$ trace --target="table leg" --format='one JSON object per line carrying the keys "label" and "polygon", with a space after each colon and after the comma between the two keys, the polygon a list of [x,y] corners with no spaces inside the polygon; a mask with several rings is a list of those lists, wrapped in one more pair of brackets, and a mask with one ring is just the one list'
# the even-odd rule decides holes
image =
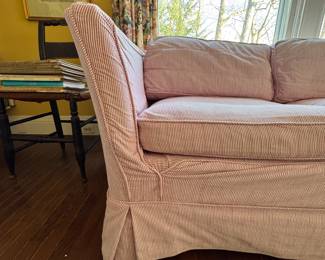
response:
{"label": "table leg", "polygon": [[[56,100],[51,100],[50,103],[51,109],[53,116],[54,121],[56,130],[58,137],[63,138],[64,136],[61,121]],[[65,143],[60,143],[61,148],[64,152],[65,150]]]}
{"label": "table leg", "polygon": [[78,113],[78,111],[77,102],[73,99],[71,99],[70,102],[71,122],[72,128],[73,140],[75,151],[76,158],[79,165],[81,177],[84,182],[87,182],[87,178],[85,168],[85,152],[82,133],[81,129],[80,120]]}
{"label": "table leg", "polygon": [[6,161],[9,171],[12,177],[16,176],[15,175],[15,153],[14,146],[13,142],[11,138],[11,133],[9,121],[6,111],[5,103],[3,98],[0,98],[0,132],[3,145],[5,161]]}

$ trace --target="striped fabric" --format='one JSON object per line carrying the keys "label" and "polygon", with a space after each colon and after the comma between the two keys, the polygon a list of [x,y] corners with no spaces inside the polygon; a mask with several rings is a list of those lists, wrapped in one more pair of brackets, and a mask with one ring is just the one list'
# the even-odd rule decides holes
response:
{"label": "striped fabric", "polygon": [[140,115],[138,120],[141,144],[145,150],[153,152],[186,155],[192,155],[225,158],[261,159],[296,160],[306,160],[325,159],[325,106],[289,105],[254,99],[206,97],[176,97],[162,100],[154,104]]}
{"label": "striped fabric", "polygon": [[290,102],[300,100],[316,98],[325,98],[325,75],[324,71],[325,63],[325,39],[291,39],[284,41],[278,42],[272,50],[272,70],[275,82],[275,100],[282,102]]}
{"label": "striped fabric", "polygon": [[311,99],[301,100],[293,102],[289,103],[291,104],[300,105],[308,105],[321,106],[325,106],[325,98],[314,98],[316,99]]}
{"label": "striped fabric", "polygon": [[221,249],[261,253],[289,259],[308,259],[320,260],[325,258],[324,236],[325,232],[325,162],[321,160],[309,161],[255,160],[209,158],[205,157],[154,153],[144,151],[140,143],[137,121],[138,115],[145,113],[147,106],[143,83],[143,53],[125,38],[108,16],[95,5],[76,3],[66,10],[66,19],[74,39],[87,79],[99,124],[109,184],[107,199],[107,208],[103,228],[102,250],[104,259],[130,260],[137,259],[157,259],[174,255],[190,249]]}
{"label": "striped fabric", "polygon": [[183,96],[203,96],[248,97],[259,98],[268,100],[272,100],[273,96],[273,85],[270,61],[271,51],[271,47],[267,45],[230,42],[226,41],[210,41],[199,39],[183,37],[161,37],[154,41],[149,42],[144,60],[144,77],[147,99],[157,100],[168,97]]}

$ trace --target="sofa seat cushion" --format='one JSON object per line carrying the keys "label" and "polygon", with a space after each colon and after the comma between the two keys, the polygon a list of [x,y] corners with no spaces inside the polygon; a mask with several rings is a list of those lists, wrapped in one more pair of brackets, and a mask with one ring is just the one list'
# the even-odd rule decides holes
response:
{"label": "sofa seat cushion", "polygon": [[304,160],[325,159],[325,107],[321,106],[286,104],[281,104],[263,100],[244,98],[198,97],[178,97],[160,100],[141,113],[138,119],[139,135],[141,144],[144,150],[159,153],[226,158],[262,159],[287,160]]}

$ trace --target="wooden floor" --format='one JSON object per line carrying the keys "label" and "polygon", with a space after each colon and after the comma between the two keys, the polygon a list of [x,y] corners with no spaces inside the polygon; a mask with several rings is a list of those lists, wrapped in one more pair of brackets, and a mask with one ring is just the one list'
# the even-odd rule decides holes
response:
{"label": "wooden floor", "polygon": [[[17,179],[10,179],[2,157],[2,148],[0,155],[0,260],[23,259],[33,259],[37,260],[56,259],[94,260],[101,259],[101,232],[105,206],[105,198],[107,186],[103,157],[100,144],[87,156],[87,171],[89,179],[88,185],[80,183],[78,167],[74,159],[72,146],[67,146],[65,157],[62,154],[58,144],[38,144],[18,154],[16,158]],[[223,260],[258,260],[275,259],[270,257],[258,255],[227,252],[214,250],[215,251],[191,251],[169,259],[172,260],[197,260],[201,259],[208,260],[212,259]]]}

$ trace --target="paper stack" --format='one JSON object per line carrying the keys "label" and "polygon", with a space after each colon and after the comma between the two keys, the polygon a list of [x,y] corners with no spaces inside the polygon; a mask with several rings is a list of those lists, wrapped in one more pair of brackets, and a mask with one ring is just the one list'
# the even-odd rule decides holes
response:
{"label": "paper stack", "polygon": [[0,84],[2,87],[19,88],[40,88],[63,89],[78,89],[82,90],[87,88],[84,73],[81,66],[61,60],[43,60],[41,61],[24,61],[4,62],[0,62]]}

